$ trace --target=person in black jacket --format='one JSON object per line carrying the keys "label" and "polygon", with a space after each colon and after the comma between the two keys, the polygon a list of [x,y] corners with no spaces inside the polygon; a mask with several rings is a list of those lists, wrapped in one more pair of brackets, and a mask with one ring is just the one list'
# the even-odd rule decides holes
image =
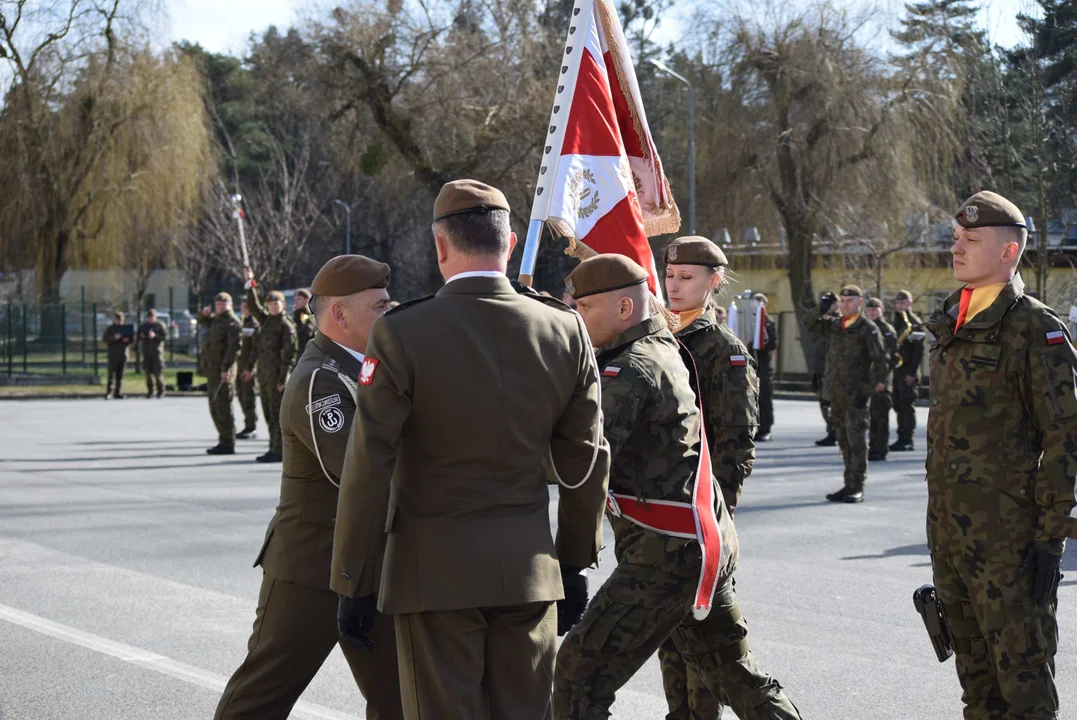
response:
{"label": "person in black jacket", "polygon": [[113,314],[113,323],[104,331],[103,340],[107,347],[107,364],[108,373],[105,399],[112,397],[122,400],[122,380],[127,357],[127,348],[132,340],[131,336],[124,333],[124,314],[120,311]]}

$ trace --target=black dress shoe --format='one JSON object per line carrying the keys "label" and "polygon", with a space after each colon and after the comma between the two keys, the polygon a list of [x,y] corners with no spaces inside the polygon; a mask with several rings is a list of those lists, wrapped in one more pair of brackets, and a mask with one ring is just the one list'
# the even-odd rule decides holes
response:
{"label": "black dress shoe", "polygon": [[831,447],[837,445],[836,437],[832,432],[824,438],[815,442],[816,445],[822,447]]}
{"label": "black dress shoe", "polygon": [[864,494],[862,490],[858,490],[856,491],[849,491],[841,498],[841,502],[850,504],[861,503],[864,501]]}
{"label": "black dress shoe", "polygon": [[770,432],[766,432],[755,435],[754,442],[769,442],[772,440],[772,436]]}
{"label": "black dress shoe", "polygon": [[877,453],[870,453],[868,459],[868,460],[873,462],[878,461],[885,461],[887,458],[886,454],[875,452]]}
{"label": "black dress shoe", "polygon": [[849,489],[846,487],[842,487],[841,489],[833,493],[827,494],[826,497],[827,500],[833,502],[842,502],[847,494],[849,493]]}
{"label": "black dress shoe", "polygon": [[889,446],[889,451],[910,451],[914,450],[914,443],[910,440],[899,440]]}
{"label": "black dress shoe", "polygon": [[212,455],[234,455],[235,451],[234,446],[221,444],[206,450],[207,454]]}
{"label": "black dress shoe", "polygon": [[255,427],[245,427],[241,432],[236,435],[237,440],[244,440],[251,439],[255,438]]}
{"label": "black dress shoe", "polygon": [[281,455],[272,451],[270,451],[256,458],[256,461],[262,463],[275,463],[283,461]]}

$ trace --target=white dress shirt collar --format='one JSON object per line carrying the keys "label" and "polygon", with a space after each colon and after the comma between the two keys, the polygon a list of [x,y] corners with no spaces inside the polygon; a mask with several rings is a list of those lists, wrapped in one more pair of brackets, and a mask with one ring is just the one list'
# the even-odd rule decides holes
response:
{"label": "white dress shirt collar", "polygon": [[499,271],[469,271],[465,272],[459,273],[449,278],[445,281],[446,285],[456,280],[467,278],[482,277],[490,278],[507,277],[506,274]]}

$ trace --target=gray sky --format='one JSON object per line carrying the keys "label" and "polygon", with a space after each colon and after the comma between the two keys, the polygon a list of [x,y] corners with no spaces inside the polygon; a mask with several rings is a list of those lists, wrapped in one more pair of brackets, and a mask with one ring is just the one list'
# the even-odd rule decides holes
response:
{"label": "gray sky", "polygon": [[[211,51],[241,53],[251,32],[260,32],[273,23],[282,28],[296,22],[298,13],[310,6],[303,0],[168,0],[170,39],[196,41]],[[1022,39],[1016,24],[1016,13],[1032,7],[1032,0],[987,0],[980,21],[994,41],[1005,46],[1012,46]],[[893,18],[899,17],[903,8],[903,0],[883,0]],[[674,37],[677,31],[670,26],[670,32]],[[848,0],[852,6],[857,0]]]}

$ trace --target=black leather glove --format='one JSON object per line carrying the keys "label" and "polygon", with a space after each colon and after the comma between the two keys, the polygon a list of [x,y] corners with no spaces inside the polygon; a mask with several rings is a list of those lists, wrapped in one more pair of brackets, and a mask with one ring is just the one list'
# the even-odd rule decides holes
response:
{"label": "black leather glove", "polygon": [[374,623],[377,610],[376,594],[372,594],[360,597],[352,598],[343,595],[339,596],[337,622],[339,635],[343,641],[362,651],[370,652],[374,649],[374,645],[369,635]]}
{"label": "black leather glove", "polygon": [[827,314],[833,306],[836,301],[836,297],[833,292],[827,291],[820,296],[819,309],[822,314]]}
{"label": "black leather glove", "polygon": [[557,601],[558,635],[562,636],[569,632],[573,626],[581,620],[589,600],[587,576],[584,569],[562,564],[561,573],[564,590],[565,598]]}
{"label": "black leather glove", "polygon": [[1033,598],[1038,605],[1042,607],[1047,606],[1055,597],[1058,586],[1062,576],[1060,570],[1062,554],[1060,549],[1053,548],[1048,544],[1034,541],[1029,548],[1019,569],[1019,577],[1034,572],[1033,587]]}

